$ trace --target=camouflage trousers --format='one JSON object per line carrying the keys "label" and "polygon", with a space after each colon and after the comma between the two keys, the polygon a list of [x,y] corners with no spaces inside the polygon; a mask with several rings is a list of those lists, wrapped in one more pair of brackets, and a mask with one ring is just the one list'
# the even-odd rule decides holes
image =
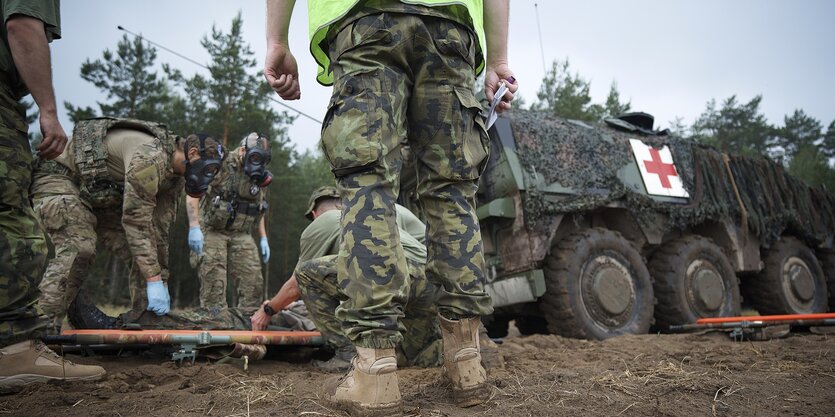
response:
{"label": "camouflage trousers", "polygon": [[263,300],[263,278],[261,272],[261,263],[258,249],[251,234],[247,232],[237,231],[219,231],[205,228],[203,253],[199,260],[198,272],[200,283],[200,306],[206,308],[227,307],[227,283],[231,278],[231,283],[235,287],[237,306],[244,307],[258,307]]}
{"label": "camouflage trousers", "polygon": [[[400,321],[405,328],[403,340],[399,347],[410,365],[424,367],[439,366],[442,362],[442,344],[437,316],[436,298],[438,294],[438,287],[427,280],[423,272],[423,266],[411,260],[407,260],[409,274],[407,282],[411,296],[405,306],[404,316]],[[341,303],[349,299],[337,281],[337,254],[305,261],[296,267],[295,275],[310,318],[322,335],[325,343],[336,349],[351,343],[342,331],[341,324],[335,313]]]}
{"label": "camouflage trousers", "polygon": [[[131,308],[144,310],[147,306],[146,285],[133,261],[125,232],[121,222],[121,208],[92,209],[82,200],[79,189],[70,177],[56,173],[58,163],[51,161],[39,161],[35,179],[38,191],[34,197],[35,208],[55,248],[55,257],[50,260],[40,286],[40,303],[49,318],[51,333],[59,332],[68,307],[80,289],[95,259],[97,240],[114,255],[118,256],[129,268],[129,286],[131,301]],[[160,256],[160,263],[167,266],[168,260]],[[168,279],[166,266],[162,278]]]}
{"label": "camouflage trousers", "polygon": [[486,163],[489,147],[478,100],[473,95],[476,38],[469,29],[447,19],[407,14],[381,13],[359,18],[338,31],[331,39],[329,52],[335,77],[334,89],[323,124],[322,147],[336,177],[342,202],[342,245],[338,261],[339,283],[348,298],[336,311],[345,334],[357,347],[390,348],[402,340],[400,320],[409,292],[406,259],[400,244],[394,205],[398,195],[400,171],[402,166],[401,143],[407,141],[415,160],[421,209],[427,224],[427,277],[443,286],[438,301],[439,312],[450,319],[491,314],[492,306],[484,287],[484,255],[475,205],[478,178]]}
{"label": "camouflage trousers", "polygon": [[42,311],[38,305],[38,286],[46,260],[48,248],[42,228],[33,210],[29,197],[33,159],[28,140],[25,112],[12,97],[5,85],[0,84],[0,157],[0,348],[24,340],[42,337],[46,324]]}

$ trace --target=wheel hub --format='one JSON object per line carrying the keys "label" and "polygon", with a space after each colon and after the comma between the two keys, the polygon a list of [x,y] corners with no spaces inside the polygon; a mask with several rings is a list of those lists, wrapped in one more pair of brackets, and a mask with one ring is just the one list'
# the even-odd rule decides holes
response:
{"label": "wheel hub", "polygon": [[811,301],[814,297],[815,285],[813,276],[807,264],[801,259],[797,257],[790,257],[784,265],[784,277],[788,282],[793,295],[799,300],[805,302]]}
{"label": "wheel hub", "polygon": [[692,263],[688,269],[688,274],[691,278],[691,284],[692,298],[700,308],[698,309],[712,312],[718,310],[722,305],[724,301],[725,295],[724,283],[720,273],[709,263],[702,260],[699,260]]}
{"label": "wheel hub", "polygon": [[607,313],[614,316],[621,314],[629,307],[631,299],[634,297],[630,275],[623,265],[614,261],[607,257],[602,256],[595,259],[596,267],[591,278],[591,287],[594,298],[598,305]]}

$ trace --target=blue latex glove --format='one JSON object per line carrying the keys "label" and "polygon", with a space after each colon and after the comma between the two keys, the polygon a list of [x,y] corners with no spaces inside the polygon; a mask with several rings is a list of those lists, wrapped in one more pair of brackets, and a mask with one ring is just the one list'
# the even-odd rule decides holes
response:
{"label": "blue latex glove", "polygon": [[151,311],[160,316],[167,314],[170,310],[170,298],[167,287],[162,281],[154,281],[150,282],[147,282],[147,291],[148,305],[147,310]]}
{"label": "blue latex glove", "polygon": [[270,255],[270,250],[267,237],[261,237],[260,243],[260,247],[262,258],[263,263],[267,265]]}
{"label": "blue latex glove", "polygon": [[199,226],[194,226],[189,229],[188,238],[188,244],[191,250],[195,252],[198,255],[202,255],[202,251],[204,242],[204,237],[202,232]]}

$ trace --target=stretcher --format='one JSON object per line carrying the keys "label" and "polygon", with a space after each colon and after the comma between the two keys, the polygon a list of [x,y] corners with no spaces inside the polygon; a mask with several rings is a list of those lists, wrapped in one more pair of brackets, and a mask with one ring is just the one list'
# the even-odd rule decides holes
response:
{"label": "stretcher", "polygon": [[172,354],[172,360],[177,361],[190,360],[194,363],[198,350],[217,346],[248,345],[314,346],[323,346],[323,339],[320,333],[316,331],[289,331],[285,330],[277,331],[272,330],[260,331],[232,330],[139,330],[117,329],[74,329],[62,331],[60,335],[44,337],[44,342],[51,345],[111,346],[164,345],[174,346],[175,350]]}

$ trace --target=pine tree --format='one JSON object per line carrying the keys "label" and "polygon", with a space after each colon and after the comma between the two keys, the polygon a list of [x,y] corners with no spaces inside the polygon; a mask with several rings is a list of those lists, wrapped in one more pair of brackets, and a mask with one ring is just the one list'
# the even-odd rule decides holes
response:
{"label": "pine tree", "polygon": [[[164,107],[171,99],[168,78],[154,70],[157,56],[156,48],[146,44],[138,37],[131,41],[125,34],[118,43],[115,53],[107,48],[102,54],[102,58],[94,61],[87,60],[82,64],[80,73],[82,78],[91,83],[106,95],[108,102],[97,102],[101,115],[160,121],[165,117]],[[96,116],[96,111],[91,107],[77,107],[68,102],[64,102],[65,107],[73,121]]]}
{"label": "pine tree", "polygon": [[758,95],[748,102],[743,104],[738,102],[736,96],[731,96],[722,103],[722,107],[718,109],[715,100],[708,101],[706,109],[694,123],[691,129],[694,139],[716,147],[723,151],[755,156],[760,155],[766,155],[769,148],[773,143],[775,135],[775,129],[766,119],[759,109],[762,97]]}

